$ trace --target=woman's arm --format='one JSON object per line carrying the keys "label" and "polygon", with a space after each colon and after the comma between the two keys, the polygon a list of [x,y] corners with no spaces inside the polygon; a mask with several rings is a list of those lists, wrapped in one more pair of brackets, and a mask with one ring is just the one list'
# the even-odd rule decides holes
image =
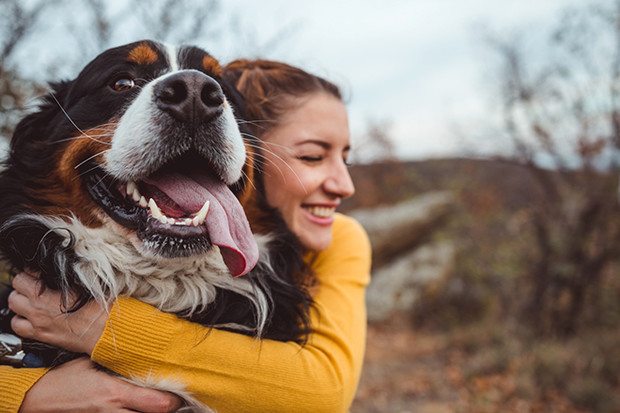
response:
{"label": "woman's arm", "polygon": [[0,413],[17,413],[21,405],[26,393],[48,370],[43,368],[17,369],[10,366],[0,366],[0,387],[1,391],[0,404]]}
{"label": "woman's arm", "polygon": [[[208,329],[159,311],[136,300],[121,297],[114,305],[102,335],[92,353],[92,359],[126,377],[161,378],[172,379],[184,384],[198,399],[220,412],[233,411],[237,412],[318,411],[342,412],[347,410],[354,396],[362,366],[366,332],[365,288],[369,280],[370,250],[368,239],[362,228],[354,220],[339,215],[334,223],[332,247],[316,256],[312,266],[319,282],[318,290],[314,295],[316,306],[312,313],[312,326],[314,330],[304,348],[292,342],[260,341],[243,335]],[[48,331],[50,343],[63,343],[83,329],[72,325],[64,335]],[[55,324],[61,332],[67,325],[64,321]],[[34,327],[35,337],[41,329]],[[40,317],[34,316],[34,326]],[[51,307],[52,314],[57,307]]]}
{"label": "woman's arm", "polygon": [[[180,399],[167,393],[140,387],[98,369],[94,365],[92,361],[85,357],[70,361],[49,371],[41,377],[25,395],[21,406],[17,406],[19,413],[56,413],[60,412],[109,413],[128,413],[132,412],[155,413],[165,413],[177,410],[181,404]],[[5,411],[4,400],[0,405],[0,411]],[[18,410],[5,410],[12,413]],[[60,382],[62,387],[58,388]]]}
{"label": "woman's arm", "polygon": [[364,352],[366,331],[365,288],[369,280],[370,262],[370,246],[366,235],[361,226],[351,219],[340,215],[335,223],[332,247],[318,255],[312,266],[319,281],[319,287],[315,295],[316,309],[312,314],[313,331],[307,344],[302,347],[292,342],[260,341],[241,335],[217,330],[209,331],[202,327],[158,311],[152,307],[131,299],[119,299],[112,309],[108,324],[92,355],[93,360],[125,376],[133,375],[171,377],[185,384],[195,397],[219,412],[275,412],[279,411],[316,412],[346,412],[353,399],[360,375]]}

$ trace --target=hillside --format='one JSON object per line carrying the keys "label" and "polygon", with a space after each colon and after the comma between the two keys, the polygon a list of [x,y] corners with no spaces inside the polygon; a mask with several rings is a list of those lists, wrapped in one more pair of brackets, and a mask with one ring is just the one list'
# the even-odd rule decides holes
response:
{"label": "hillside", "polygon": [[491,193],[511,209],[517,209],[526,205],[529,197],[535,196],[535,191],[532,187],[529,172],[520,166],[499,161],[456,158],[400,162],[389,162],[365,165],[354,165],[349,169],[356,187],[356,193],[354,197],[344,202],[342,206],[344,211],[360,208],[366,208],[386,204],[392,204],[422,193],[436,190],[471,191],[475,190]]}

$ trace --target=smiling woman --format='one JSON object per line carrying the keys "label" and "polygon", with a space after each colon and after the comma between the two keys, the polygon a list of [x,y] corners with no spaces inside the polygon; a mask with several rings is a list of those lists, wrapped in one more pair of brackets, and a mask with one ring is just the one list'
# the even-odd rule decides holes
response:
{"label": "smiling woman", "polygon": [[342,101],[333,95],[323,92],[316,92],[307,97],[300,98],[298,106],[286,114],[279,122],[278,126],[266,133],[260,138],[265,142],[266,152],[265,174],[272,178],[265,181],[265,189],[267,200],[270,205],[278,207],[289,227],[299,238],[302,244],[309,250],[322,251],[330,245],[332,236],[331,229],[335,211],[342,199],[350,197],[354,192],[354,187],[346,167],[346,160],[349,150],[349,131],[346,110]]}
{"label": "smiling woman", "polygon": [[247,109],[253,121],[248,129],[263,142],[262,165],[258,168],[262,170],[263,179],[258,183],[263,184],[268,204],[279,209],[288,227],[297,235],[305,249],[312,251],[322,251],[330,245],[332,238],[332,226],[335,210],[342,200],[354,194],[354,187],[347,169],[346,162],[350,147],[350,135],[347,112],[339,89],[332,83],[283,63],[258,59],[253,61],[241,59],[228,64],[226,73],[229,80],[236,85],[245,98]]}

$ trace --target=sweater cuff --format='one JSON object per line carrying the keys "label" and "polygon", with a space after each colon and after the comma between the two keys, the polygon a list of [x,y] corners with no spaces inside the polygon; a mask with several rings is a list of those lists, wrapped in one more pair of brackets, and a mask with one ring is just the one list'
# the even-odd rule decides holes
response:
{"label": "sweater cuff", "polygon": [[12,369],[12,371],[4,371],[0,372],[0,389],[2,389],[0,399],[0,413],[17,413],[27,392],[49,369],[45,368],[22,368],[20,369]]}
{"label": "sweater cuff", "polygon": [[91,359],[97,363],[125,377],[146,377],[159,367],[164,354],[176,330],[174,323],[176,316],[162,312],[151,306],[132,298],[120,297],[115,302],[110,312],[104,332],[95,346]]}

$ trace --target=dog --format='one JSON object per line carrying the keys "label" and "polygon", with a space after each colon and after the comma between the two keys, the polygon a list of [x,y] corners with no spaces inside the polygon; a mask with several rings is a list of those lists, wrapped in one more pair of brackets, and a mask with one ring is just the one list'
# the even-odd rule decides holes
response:
{"label": "dog", "polygon": [[[309,331],[309,312],[312,302],[308,289],[309,270],[303,260],[299,241],[287,228],[279,213],[268,205],[263,192],[260,143],[244,133],[243,97],[225,79],[222,67],[209,53],[195,46],[172,47],[149,39],[106,50],[85,66],[74,80],[53,83],[35,112],[26,116],[16,127],[9,154],[0,173],[0,251],[17,271],[25,268],[40,272],[41,287],[60,290],[66,299],[65,311],[74,311],[92,299],[108,304],[118,296],[131,296],[163,310],[202,324],[263,338],[303,343]],[[24,340],[24,349],[34,353],[47,365],[59,364],[74,356]]]}

